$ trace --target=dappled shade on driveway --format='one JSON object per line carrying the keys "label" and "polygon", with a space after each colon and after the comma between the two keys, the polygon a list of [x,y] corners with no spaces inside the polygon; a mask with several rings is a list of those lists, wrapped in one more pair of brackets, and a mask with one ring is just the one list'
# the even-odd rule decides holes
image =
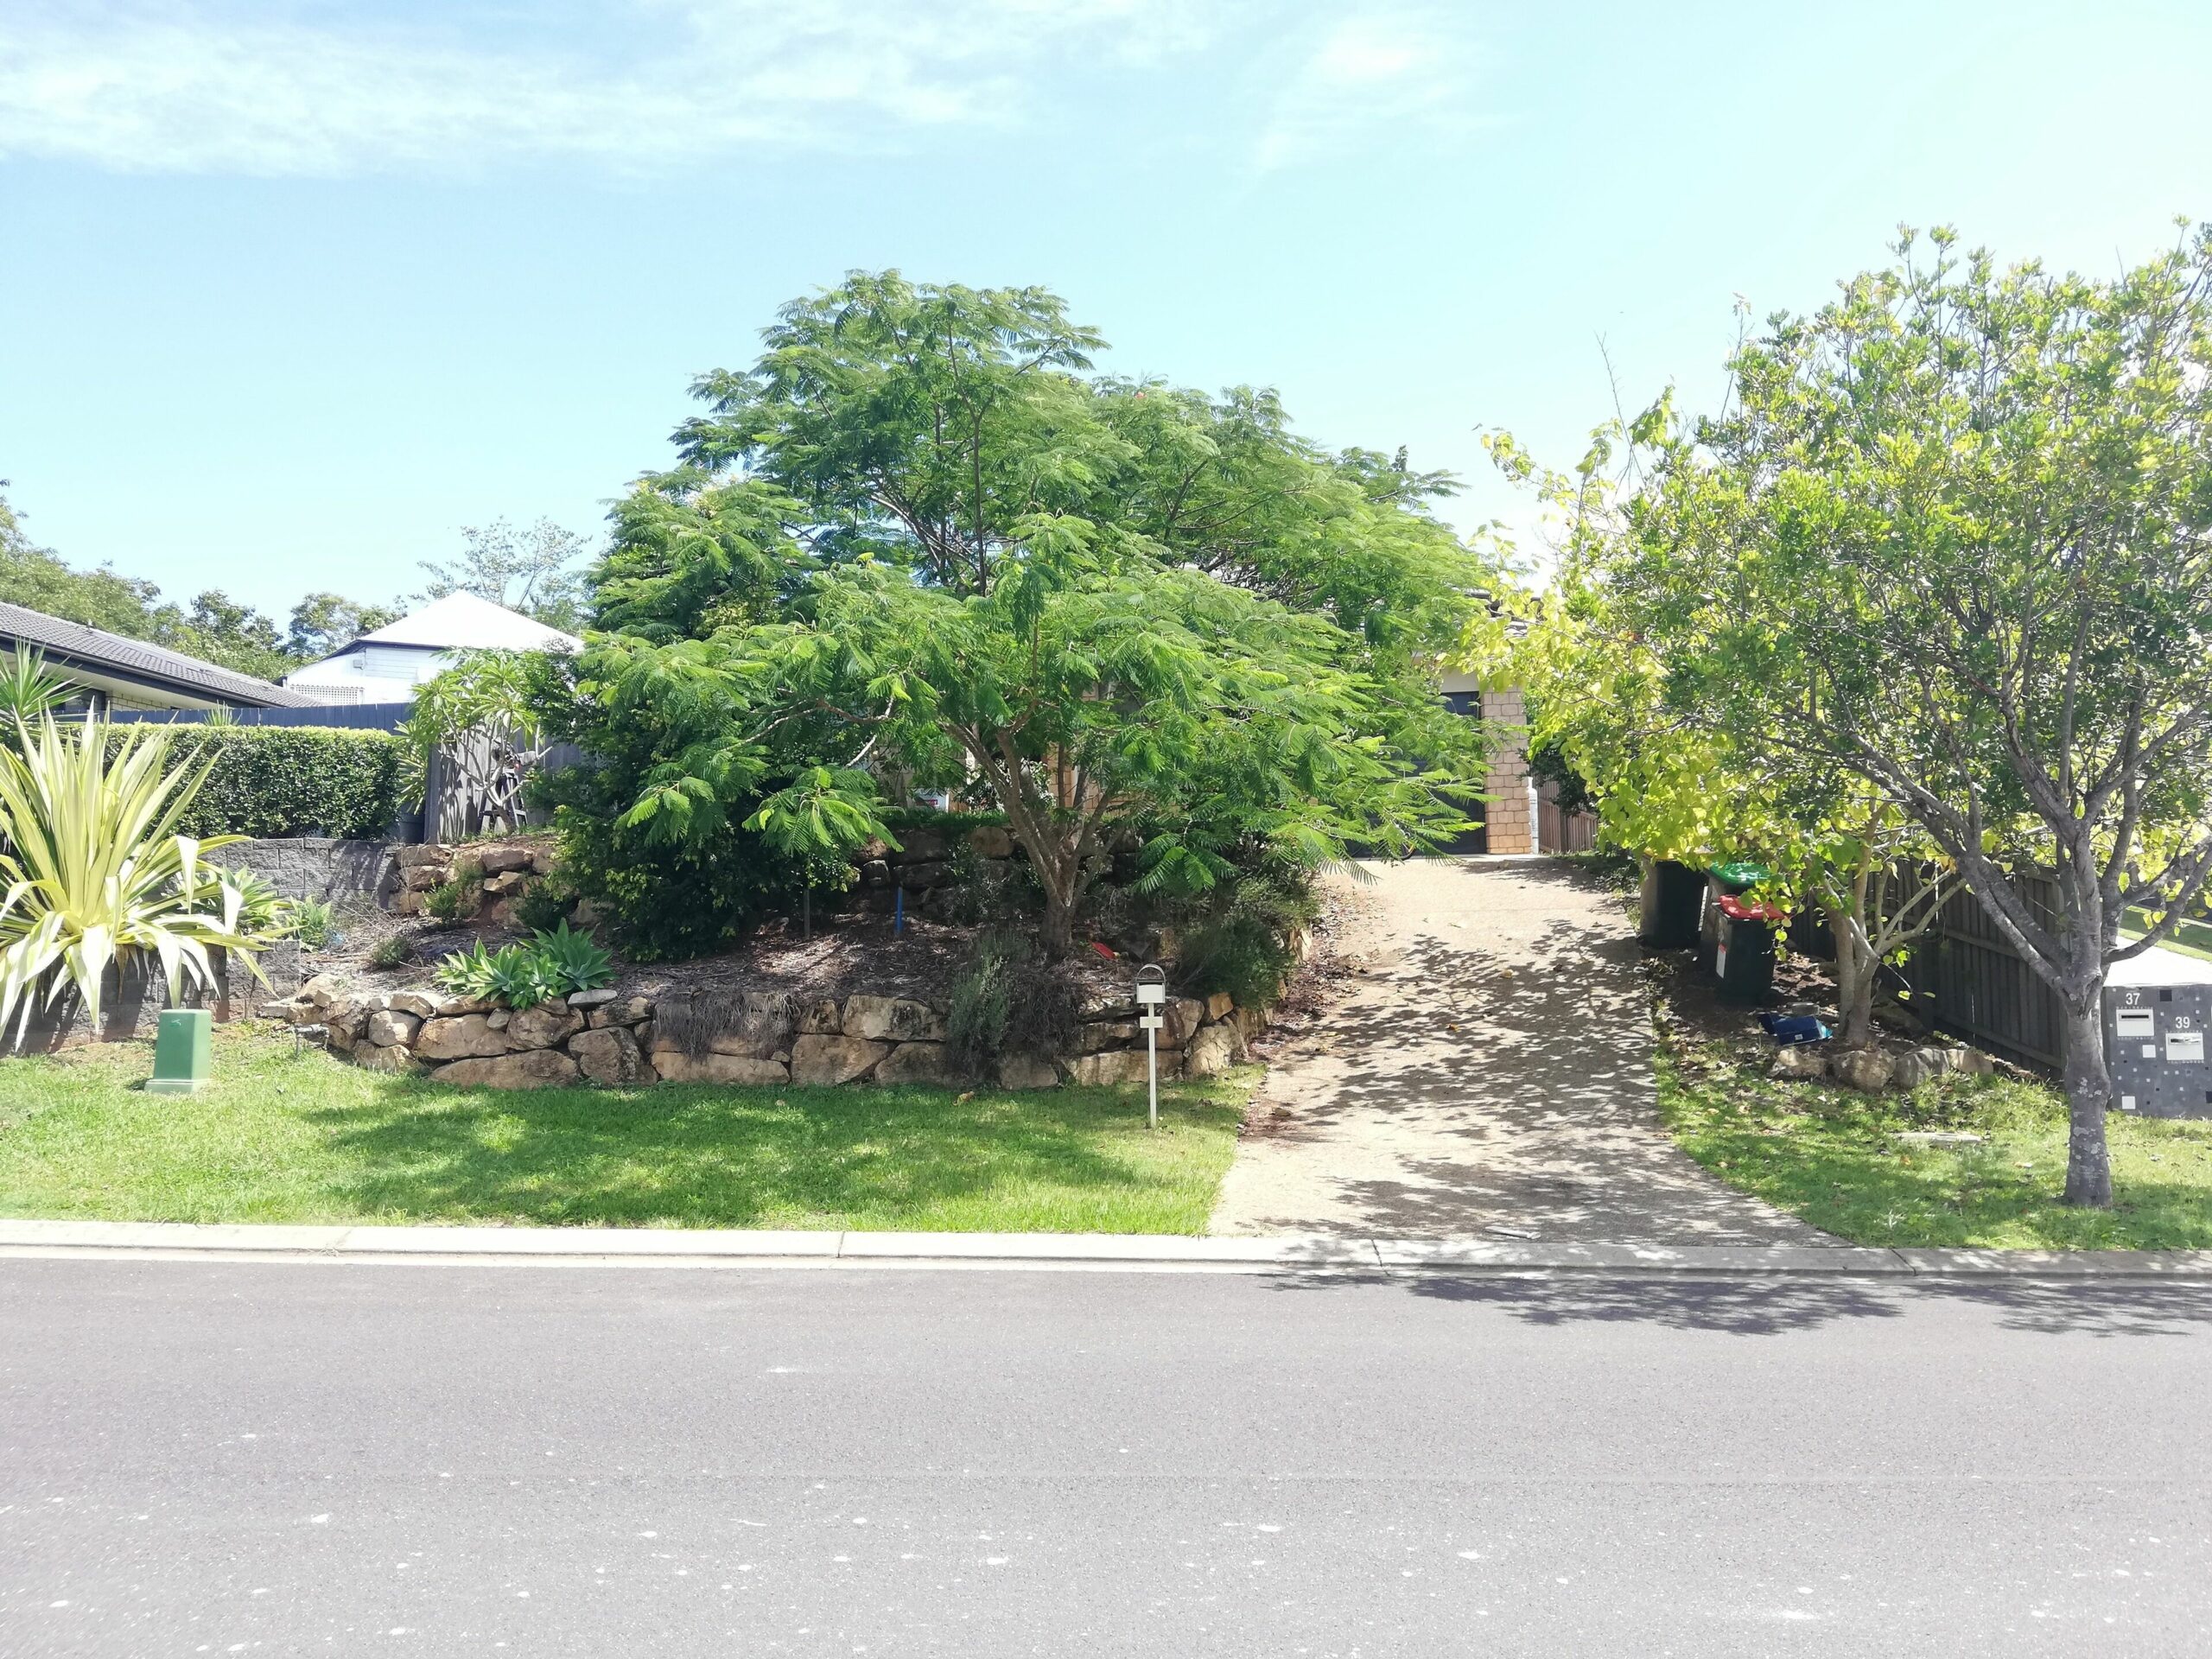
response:
{"label": "dappled shade on driveway", "polygon": [[1374,878],[1344,895],[1354,918],[1339,948],[1364,960],[1339,1001],[1270,1072],[1213,1216],[1215,1233],[1320,1231],[1407,1237],[1491,1233],[1558,1242],[1832,1243],[1839,1241],[1719,1182],[1675,1147],[1657,1118],[1648,993],[1637,968],[1638,951],[1621,899],[1583,869],[1560,862],[1426,859],[1363,867]]}

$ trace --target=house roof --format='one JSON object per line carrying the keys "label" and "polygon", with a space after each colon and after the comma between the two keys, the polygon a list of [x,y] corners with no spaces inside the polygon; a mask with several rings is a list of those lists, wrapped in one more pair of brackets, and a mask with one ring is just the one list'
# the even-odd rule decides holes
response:
{"label": "house roof", "polygon": [[17,642],[35,649],[57,668],[109,677],[140,686],[238,707],[306,707],[309,700],[281,687],[148,642],[120,636],[0,601],[0,647],[12,648]]}
{"label": "house roof", "polygon": [[455,592],[433,601],[403,619],[360,637],[347,650],[364,644],[425,647],[443,650],[489,649],[514,650],[580,650],[582,640],[471,593]]}

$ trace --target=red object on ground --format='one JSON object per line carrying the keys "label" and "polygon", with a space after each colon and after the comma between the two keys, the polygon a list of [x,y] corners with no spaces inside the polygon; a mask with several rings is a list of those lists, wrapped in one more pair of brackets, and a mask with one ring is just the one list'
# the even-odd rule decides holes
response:
{"label": "red object on ground", "polygon": [[1778,907],[1767,904],[1747,905],[1733,895],[1723,895],[1717,901],[1719,907],[1724,914],[1736,920],[1755,920],[1779,924],[1786,919],[1784,913]]}
{"label": "red object on ground", "polygon": [[1116,959],[1116,953],[1102,942],[1091,941],[1091,948],[1103,957],[1109,960]]}

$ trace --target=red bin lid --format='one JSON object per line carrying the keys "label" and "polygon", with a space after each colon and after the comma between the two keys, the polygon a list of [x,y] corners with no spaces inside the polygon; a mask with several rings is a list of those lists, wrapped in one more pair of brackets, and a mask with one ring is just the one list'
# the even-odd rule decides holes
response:
{"label": "red bin lid", "polygon": [[1785,919],[1783,912],[1777,907],[1766,904],[1748,905],[1734,895],[1723,895],[1716,902],[1723,914],[1737,920],[1755,920],[1778,924]]}

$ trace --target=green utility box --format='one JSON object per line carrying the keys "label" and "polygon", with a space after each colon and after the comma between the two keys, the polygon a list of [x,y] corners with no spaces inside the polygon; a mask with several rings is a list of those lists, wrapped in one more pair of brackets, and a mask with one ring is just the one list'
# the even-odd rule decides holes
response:
{"label": "green utility box", "polygon": [[189,1094],[198,1092],[209,1080],[212,1070],[212,1014],[206,1009],[169,1009],[159,1014],[153,1075],[146,1085],[147,1092],[157,1094]]}
{"label": "green utility box", "polygon": [[1698,870],[1674,861],[1645,860],[1640,899],[1639,942],[1659,950],[1688,948],[1696,943],[1704,884]]}

